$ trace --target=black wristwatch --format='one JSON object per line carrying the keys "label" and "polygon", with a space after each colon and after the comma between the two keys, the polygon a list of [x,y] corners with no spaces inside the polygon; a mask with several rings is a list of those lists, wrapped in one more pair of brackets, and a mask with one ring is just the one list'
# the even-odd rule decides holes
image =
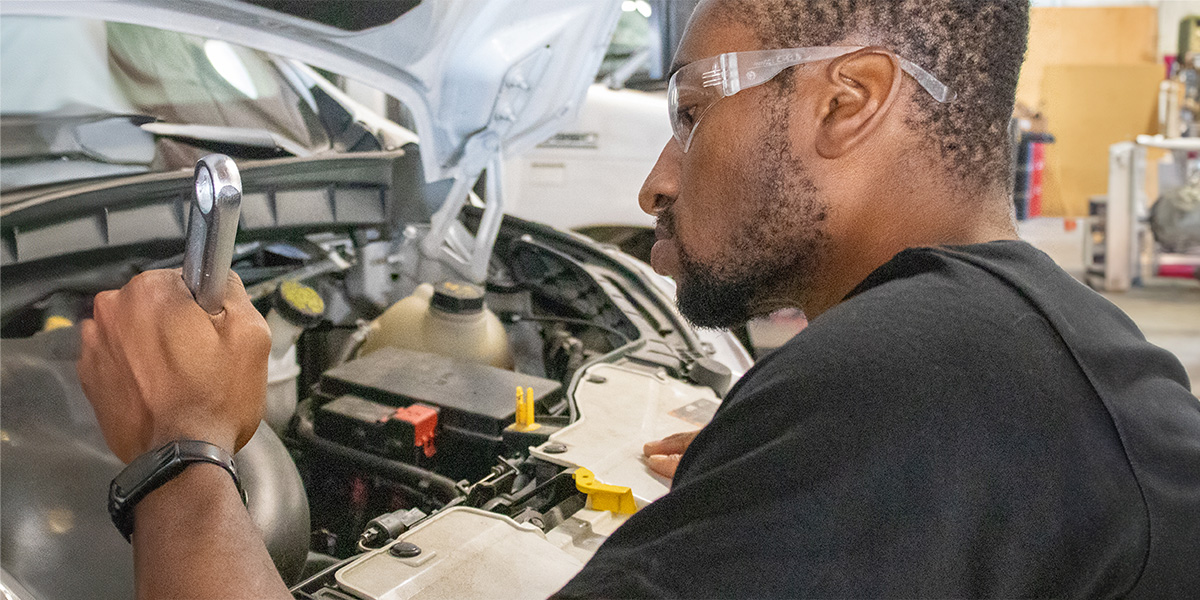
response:
{"label": "black wristwatch", "polygon": [[241,484],[232,456],[224,449],[208,442],[193,440],[178,440],[141,455],[127,466],[110,484],[108,507],[113,523],[129,542],[133,531],[133,510],[137,503],[149,493],[176,477],[190,464],[198,462],[207,462],[223,467],[232,477],[244,505],[247,501],[246,494]]}

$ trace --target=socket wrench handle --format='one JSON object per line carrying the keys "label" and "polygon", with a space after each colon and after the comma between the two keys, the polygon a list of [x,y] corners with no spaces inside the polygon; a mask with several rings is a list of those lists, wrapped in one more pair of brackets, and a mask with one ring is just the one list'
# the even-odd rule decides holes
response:
{"label": "socket wrench handle", "polygon": [[210,154],[200,159],[195,166],[194,194],[189,217],[183,262],[182,277],[199,306],[210,314],[218,314],[222,311],[226,283],[233,256],[242,196],[242,186],[238,168],[230,157],[220,154]]}

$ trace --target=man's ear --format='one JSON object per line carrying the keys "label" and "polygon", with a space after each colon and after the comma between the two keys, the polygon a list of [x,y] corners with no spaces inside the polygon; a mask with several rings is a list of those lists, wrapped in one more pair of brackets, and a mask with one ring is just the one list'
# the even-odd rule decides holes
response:
{"label": "man's ear", "polygon": [[816,150],[823,158],[832,159],[844,155],[872,134],[883,121],[898,97],[903,73],[896,55],[880,47],[868,47],[833,60],[823,74],[833,94],[823,114],[816,141]]}

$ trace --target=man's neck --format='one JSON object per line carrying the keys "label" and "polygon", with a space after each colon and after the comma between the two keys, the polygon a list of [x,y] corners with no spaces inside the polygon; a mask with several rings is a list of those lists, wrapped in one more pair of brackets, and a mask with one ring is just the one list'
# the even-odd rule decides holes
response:
{"label": "man's neck", "polygon": [[909,248],[975,244],[1017,238],[1006,192],[977,194],[968,199],[942,194],[904,200],[892,198],[874,205],[882,208],[865,218],[850,221],[847,226],[853,229],[833,238],[843,243],[831,245],[826,266],[814,279],[802,307],[809,320],[813,320],[839,303],[870,274],[902,251]]}

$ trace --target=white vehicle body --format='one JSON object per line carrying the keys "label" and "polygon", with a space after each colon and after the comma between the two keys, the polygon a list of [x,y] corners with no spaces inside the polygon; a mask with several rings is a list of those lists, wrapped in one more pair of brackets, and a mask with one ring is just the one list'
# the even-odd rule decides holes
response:
{"label": "white vehicle body", "polygon": [[645,92],[633,89],[614,90],[603,84],[592,84],[577,118],[553,137],[519,154],[508,154],[505,161],[503,182],[510,213],[520,217],[544,222],[563,228],[575,230],[599,227],[632,227],[653,229],[655,219],[641,210],[637,201],[638,192],[671,135],[665,92]]}
{"label": "white vehicle body", "polygon": [[[560,588],[629,515],[598,508],[574,474],[586,467],[601,483],[624,487],[639,508],[668,492],[670,482],[649,470],[640,454],[643,442],[704,425],[718,407],[725,387],[751,367],[747,352],[727,333],[693,330],[673,308],[673,284],[626,254],[541,225],[502,219],[506,211],[570,228],[590,224],[652,225],[637,207],[636,192],[669,135],[662,95],[595,89],[589,95],[596,105],[579,112],[619,14],[620,0],[425,0],[393,21],[360,31],[347,31],[238,0],[64,2],[4,0],[0,14],[90,19],[154,27],[236,44],[370,83],[410,109],[419,143],[390,129],[397,144],[364,153],[330,152],[245,162],[242,224],[264,247],[294,229],[322,227],[345,235],[317,247],[328,256],[325,274],[338,269],[337,285],[368,287],[397,280],[391,260],[402,255],[381,238],[390,228],[429,232],[419,239],[421,259],[442,269],[415,271],[423,279],[449,274],[491,284],[487,270],[508,259],[512,289],[520,287],[515,248],[523,250],[543,298],[528,290],[498,292],[561,308],[560,313],[525,314],[572,323],[606,342],[562,379],[562,411],[544,416],[563,420],[552,433],[503,459],[529,485],[510,491],[524,502],[540,501],[540,469],[569,494],[574,511],[541,507],[548,525],[540,527],[523,512],[510,515],[472,505],[467,489],[482,489],[486,478],[451,481],[462,493],[387,544],[356,555],[303,583],[328,597],[389,598],[542,597]],[[33,336],[5,341],[5,399],[24,395],[31,410],[5,412],[5,514],[31,514],[6,528],[0,598],[54,598],[42,586],[69,579],[100,596],[131,567],[124,540],[104,521],[102,496],[92,497],[90,484],[119,466],[104,446],[65,351],[52,355]],[[27,296],[36,307],[44,265],[84,270],[83,257],[115,256],[135,246],[180,241],[182,222],[175,217],[189,174],[169,171],[95,180],[48,190],[24,190],[2,205],[6,304]],[[422,202],[420,185],[450,181],[428,223],[404,222],[394,209],[403,201]],[[483,211],[461,210],[481,172],[500,174],[505,155],[516,180],[490,182]],[[596,147],[536,147],[561,131],[580,133]],[[53,434],[85,432],[65,443],[30,433],[56,417],[69,424]],[[547,202],[561,195],[577,195],[585,201],[552,211]],[[424,549],[418,556],[397,557],[391,548],[413,542]],[[425,181],[411,181],[398,167],[406,155]],[[268,538],[254,507],[272,497],[266,492],[250,498],[251,517]],[[52,442],[65,458],[50,465],[42,445]],[[488,263],[498,239],[508,244],[509,255]],[[534,343],[536,355],[551,355],[549,336]],[[61,388],[65,406],[41,410]],[[355,361],[347,355],[316,378]],[[25,296],[8,294],[20,283],[31,283]],[[521,197],[545,190],[544,200]],[[512,386],[499,391],[511,403]]]}

